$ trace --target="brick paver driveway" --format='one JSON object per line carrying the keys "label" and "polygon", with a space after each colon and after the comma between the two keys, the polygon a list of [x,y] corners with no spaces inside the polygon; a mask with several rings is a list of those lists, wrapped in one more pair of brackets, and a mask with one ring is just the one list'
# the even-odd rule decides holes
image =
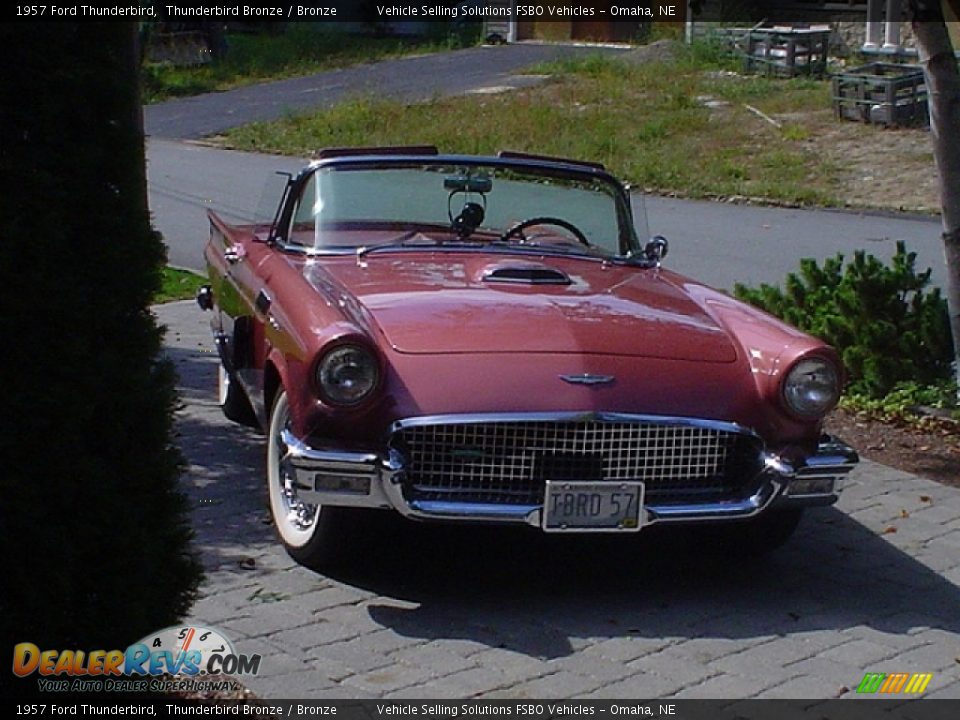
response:
{"label": "brick paver driveway", "polygon": [[809,513],[793,542],[766,561],[704,557],[688,533],[644,531],[633,542],[548,538],[533,531],[425,527],[387,521],[356,553],[351,567],[328,578],[294,565],[274,540],[261,475],[262,437],[224,421],[215,403],[216,362],[205,317],[191,301],[159,307],[158,315],[169,327],[166,345],[181,374],[180,442],[191,466],[184,477],[208,579],[190,620],[222,627],[243,652],[263,654],[262,673],[247,684],[264,698],[418,698],[707,697],[849,697],[865,671],[934,673],[927,696],[960,698],[960,492],[866,461],[855,472],[839,506]]}

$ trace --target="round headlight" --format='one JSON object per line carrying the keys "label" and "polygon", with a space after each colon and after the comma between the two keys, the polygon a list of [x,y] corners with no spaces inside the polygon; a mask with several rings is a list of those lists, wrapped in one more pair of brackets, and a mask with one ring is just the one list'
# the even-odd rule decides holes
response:
{"label": "round headlight", "polygon": [[378,363],[373,354],[365,348],[354,345],[342,345],[328,352],[317,365],[316,375],[318,387],[326,398],[334,404],[349,405],[358,403],[367,397],[377,385],[379,374]]}
{"label": "round headlight", "polygon": [[824,414],[830,410],[839,398],[840,389],[837,369],[831,362],[817,358],[810,358],[799,361],[789,372],[784,383],[784,398],[789,408],[800,415],[811,416]]}

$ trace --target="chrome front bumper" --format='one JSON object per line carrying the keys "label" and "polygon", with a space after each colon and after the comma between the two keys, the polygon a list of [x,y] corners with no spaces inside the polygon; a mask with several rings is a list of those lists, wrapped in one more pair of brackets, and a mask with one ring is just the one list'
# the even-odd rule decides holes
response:
{"label": "chrome front bumper", "polygon": [[[527,504],[497,504],[410,500],[404,497],[402,485],[404,470],[403,459],[396,453],[359,452],[308,445],[285,430],[282,438],[288,449],[286,462],[299,497],[307,504],[392,509],[409,518],[424,520],[523,523],[540,527],[542,506]],[[822,436],[816,453],[799,463],[790,463],[773,454],[763,453],[763,467],[752,486],[757,488],[749,497],[736,500],[695,504],[645,504],[645,523],[737,520],[754,516],[772,507],[796,507],[833,504],[838,498],[847,475],[859,461],[857,453],[843,442],[829,436]]]}

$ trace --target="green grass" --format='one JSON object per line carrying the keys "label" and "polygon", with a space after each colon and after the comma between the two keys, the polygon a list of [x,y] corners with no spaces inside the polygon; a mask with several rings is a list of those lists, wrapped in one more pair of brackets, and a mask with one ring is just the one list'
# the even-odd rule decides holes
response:
{"label": "green grass", "polygon": [[[746,103],[768,114],[786,114],[830,109],[827,82],[746,77],[730,72],[730,61],[700,47],[682,52],[676,61],[629,65],[601,56],[540,65],[534,71],[552,75],[550,82],[534,88],[497,95],[458,97],[411,105],[363,96],[321,112],[238,128],[227,133],[227,143],[234,148],[304,156],[326,146],[432,144],[447,152],[484,154],[509,149],[600,161],[625,180],[652,191],[696,197],[725,196],[762,197],[772,201],[825,205],[838,204],[837,170],[824,163],[804,142],[811,130],[794,121],[779,129],[744,108]],[[710,110],[696,99],[704,95],[729,104]]]}
{"label": "green grass", "polygon": [[423,39],[378,38],[320,31],[307,24],[295,24],[282,34],[232,34],[228,36],[229,49],[225,58],[217,63],[177,67],[168,63],[146,62],[141,70],[143,102],[153,103],[171,98],[224,90],[248,84],[308,74],[393,57],[446,50],[471,44],[469,39],[444,35]]}
{"label": "green grass", "polygon": [[154,298],[154,303],[158,304],[175,301],[194,298],[199,288],[207,282],[207,278],[189,271],[176,269],[164,266],[162,276],[162,285],[161,289]]}

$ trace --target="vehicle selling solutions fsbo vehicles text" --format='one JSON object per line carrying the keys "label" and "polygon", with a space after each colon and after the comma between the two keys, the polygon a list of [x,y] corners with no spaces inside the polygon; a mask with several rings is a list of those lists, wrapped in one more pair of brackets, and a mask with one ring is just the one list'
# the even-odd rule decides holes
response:
{"label": "vehicle selling solutions fsbo vehicles text", "polygon": [[378,17],[400,19],[417,18],[444,18],[453,20],[470,17],[483,19],[512,17],[512,8],[508,7],[468,5],[424,5],[376,5]]}
{"label": "vehicle selling solutions fsbo vehicles text", "polygon": [[459,5],[377,5],[377,16],[384,18],[398,19],[421,18],[445,18],[451,20],[467,18],[477,18],[487,20],[494,18],[538,18],[549,19],[617,17],[632,18],[678,17],[677,6],[654,3],[642,3],[619,5],[611,5],[609,9],[604,9],[572,4],[545,5],[537,4],[522,4],[509,7],[464,3]]}
{"label": "vehicle selling solutions fsbo vehicles text", "polygon": [[[529,703],[519,702],[514,704],[454,703],[421,704],[411,703],[376,703],[375,708],[379,716],[425,716],[438,717],[483,716],[495,715],[502,716],[540,716],[547,714],[552,717],[563,716],[594,716],[599,709],[593,704],[572,702],[564,703]],[[650,704],[613,704],[607,710],[613,715],[644,716],[654,716],[655,706]],[[676,714],[676,704],[660,704],[657,708],[659,716],[670,716]]]}
{"label": "vehicle selling solutions fsbo vehicles text", "polygon": [[[618,6],[611,6],[609,10],[573,4],[519,4],[513,7],[505,7],[490,5],[465,4],[455,5],[412,5],[376,5],[378,17],[394,19],[425,18],[444,18],[453,20],[467,18],[491,19],[496,18],[540,18],[549,19],[592,18],[604,16],[617,17],[655,17],[655,11],[652,4],[642,4]],[[675,5],[659,6],[659,16],[673,17],[677,15]]]}

